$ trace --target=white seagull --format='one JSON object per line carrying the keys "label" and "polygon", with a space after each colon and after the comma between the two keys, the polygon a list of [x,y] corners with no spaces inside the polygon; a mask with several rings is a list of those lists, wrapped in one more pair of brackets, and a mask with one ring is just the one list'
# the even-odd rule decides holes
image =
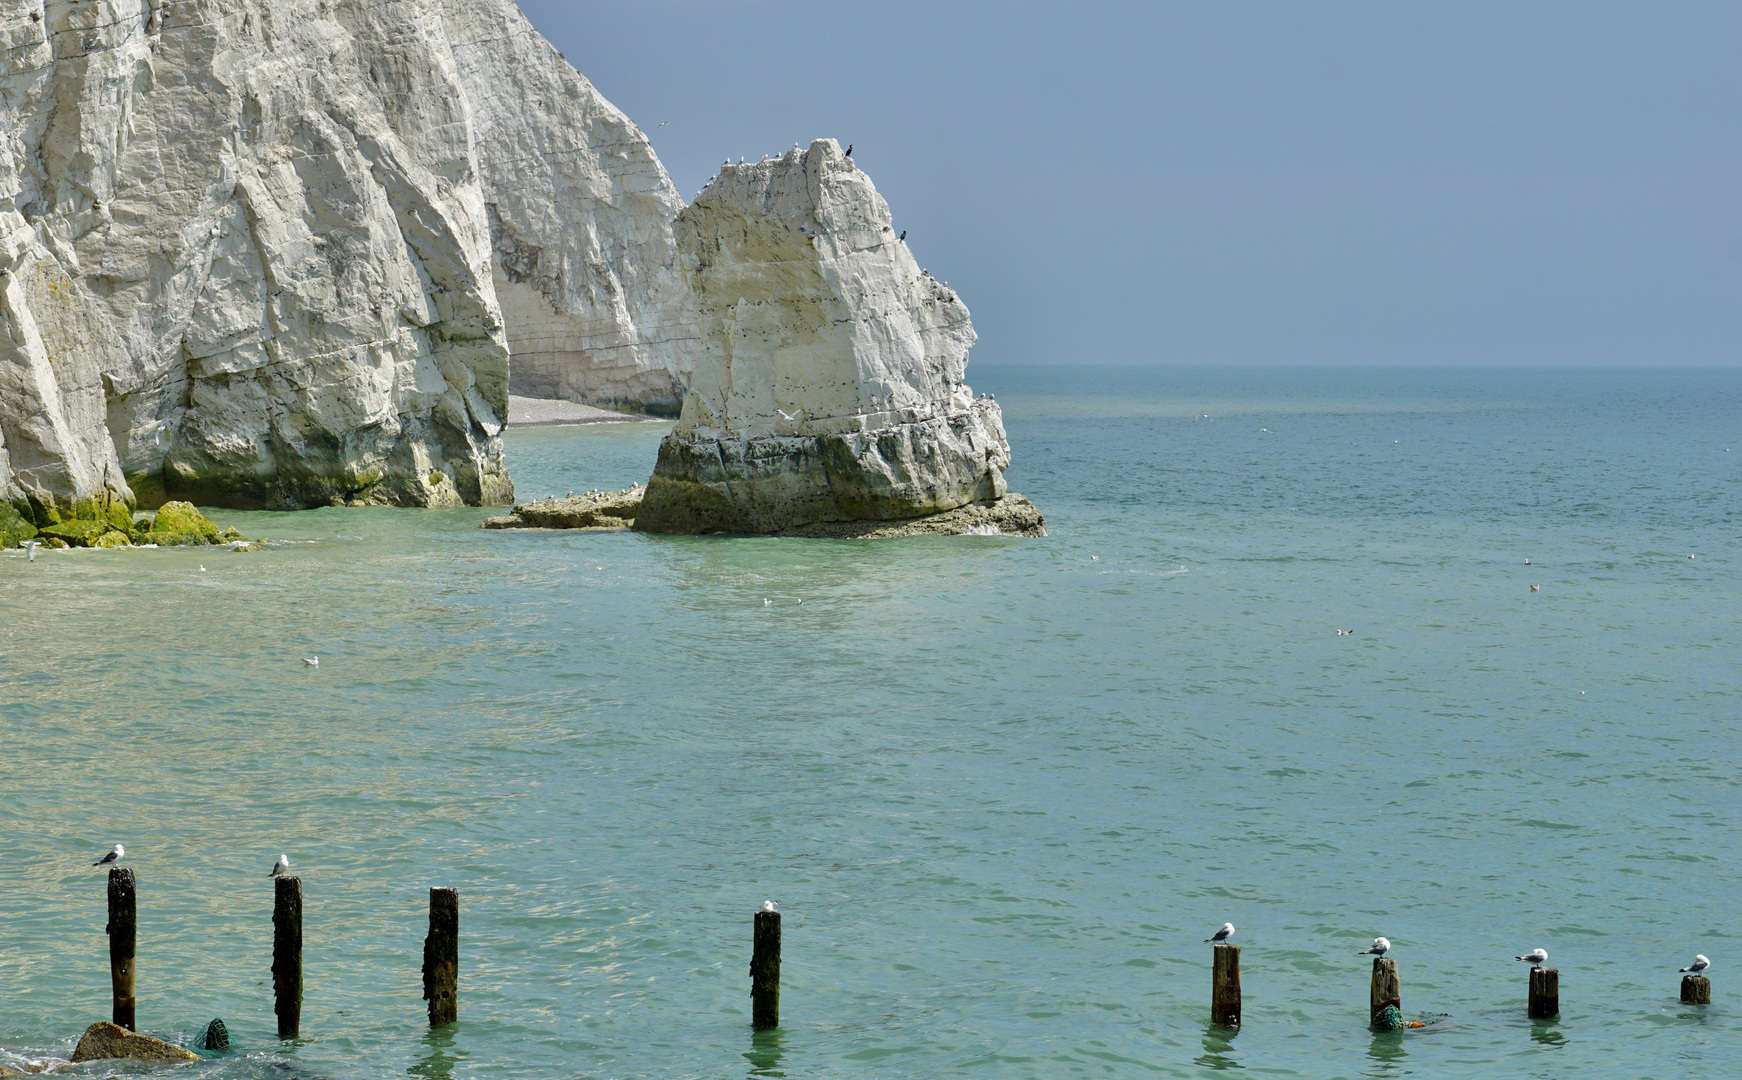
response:
{"label": "white seagull", "polygon": [[792,414],[790,414],[783,410],[776,407],[776,411],[787,421],[795,421],[796,417]]}
{"label": "white seagull", "polygon": [[772,604],[772,600],[767,598],[763,599],[764,606],[769,606]]}
{"label": "white seagull", "polygon": [[1703,955],[1696,955],[1694,962],[1687,967],[1678,970],[1684,973],[1702,974],[1707,971],[1710,965],[1708,958]]}
{"label": "white seagull", "polygon": [[1540,591],[1540,584],[1532,584],[1530,587],[1530,591],[1534,593]]}
{"label": "white seagull", "polygon": [[1222,927],[1213,934],[1211,938],[1205,939],[1205,943],[1220,943],[1225,942],[1234,934],[1236,927],[1230,922],[1225,922]]}
{"label": "white seagull", "polygon": [[770,899],[763,902],[760,911],[767,913],[778,913],[778,906],[777,902]]}
{"label": "white seagull", "polygon": [[1537,948],[1525,955],[1515,957],[1516,960],[1531,963],[1533,967],[1539,966],[1547,962],[1549,956],[1543,948]]}
{"label": "white seagull", "polygon": [[319,663],[319,658],[318,657],[313,657],[303,658],[303,664],[314,667],[318,667]]}
{"label": "white seagull", "polygon": [[1372,947],[1357,954],[1358,955],[1372,955],[1378,957],[1383,957],[1391,948],[1390,941],[1386,938],[1382,936],[1374,938]]}
{"label": "white seagull", "polygon": [[42,546],[40,541],[30,540],[23,543],[27,553],[27,561],[34,561],[38,548]]}
{"label": "white seagull", "polygon": [[125,851],[123,846],[118,843],[114,848],[92,864],[94,867],[103,865],[116,863],[125,856]]}
{"label": "white seagull", "polygon": [[290,862],[287,855],[281,853],[278,859],[273,866],[269,876],[275,878],[286,875],[290,868]]}

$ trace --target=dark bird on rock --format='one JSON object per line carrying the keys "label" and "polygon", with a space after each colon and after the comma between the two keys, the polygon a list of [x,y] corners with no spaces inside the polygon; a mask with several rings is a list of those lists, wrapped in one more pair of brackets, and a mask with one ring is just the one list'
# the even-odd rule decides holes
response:
{"label": "dark bird on rock", "polygon": [[853,149],[853,144],[849,144],[845,152],[845,157],[851,157]]}
{"label": "dark bird on rock", "polygon": [[907,234],[906,230],[903,230],[898,239],[904,242]]}

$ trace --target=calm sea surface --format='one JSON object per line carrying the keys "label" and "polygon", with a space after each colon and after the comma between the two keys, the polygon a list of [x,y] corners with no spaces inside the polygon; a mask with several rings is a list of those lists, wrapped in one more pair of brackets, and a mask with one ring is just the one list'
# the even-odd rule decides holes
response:
{"label": "calm sea surface", "polygon": [[[119,840],[139,877],[139,1027],[183,1039],[222,1016],[238,1049],[177,1075],[207,1078],[1184,1077],[1237,1068],[1276,1077],[1725,1077],[1742,1055],[1742,562],[1742,379],[1736,371],[1031,369],[977,365],[973,383],[1002,402],[1016,458],[1009,481],[1043,508],[1053,535],[864,542],[481,531],[485,511],[329,510],[213,516],[282,543],[265,552],[69,552],[0,559],[0,1063],[68,1052],[85,1024],[109,1017],[104,878],[89,862]],[[663,424],[510,431],[511,467],[522,498],[646,479]],[[269,864],[282,850],[305,879],[306,989],[302,1042],[273,1039]],[[461,1024],[430,1035],[419,994],[428,886],[462,890]],[[785,913],[781,1029],[752,1033],[746,975],[753,908],[768,897]],[[1368,963],[1354,954],[1379,933],[1394,941],[1406,1014],[1450,1017],[1435,1030],[1375,1036],[1366,1029]],[[1209,932],[1226,919],[1239,925],[1247,1023],[1236,1036],[1208,1027]],[[1559,1020],[1526,1020],[1523,952],[1541,945],[1562,973]],[[1681,1006],[1676,971],[1700,951],[1714,961],[1714,1005]]]}

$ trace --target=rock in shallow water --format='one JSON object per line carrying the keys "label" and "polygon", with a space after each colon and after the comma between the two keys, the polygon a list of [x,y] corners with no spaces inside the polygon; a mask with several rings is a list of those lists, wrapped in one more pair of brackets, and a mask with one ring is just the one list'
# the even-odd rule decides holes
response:
{"label": "rock in shallow water", "polygon": [[887,204],[834,140],[817,140],[808,149],[746,165],[726,165],[675,224],[685,272],[696,300],[703,345],[677,427],[664,441],[635,528],[655,532],[777,533],[821,522],[908,520],[1003,496],[1009,450],[997,403],[974,395],[964,381],[968,352],[976,339],[967,311],[953,291],[921,270],[893,228]]}
{"label": "rock in shallow water", "polygon": [[617,492],[597,492],[514,505],[509,515],[489,518],[482,525],[487,529],[537,528],[542,529],[621,529],[630,527],[641,503],[643,491],[639,487]]}
{"label": "rock in shallow water", "polygon": [[82,1036],[70,1060],[75,1063],[97,1060],[122,1058],[153,1061],[197,1061],[200,1057],[191,1051],[156,1038],[131,1032],[110,1022],[99,1022],[91,1025]]}

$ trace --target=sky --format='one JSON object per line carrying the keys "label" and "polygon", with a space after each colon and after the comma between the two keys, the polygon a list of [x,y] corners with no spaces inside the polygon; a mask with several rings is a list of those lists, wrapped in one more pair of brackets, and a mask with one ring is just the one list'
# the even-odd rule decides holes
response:
{"label": "sky", "polygon": [[980,335],[975,363],[1742,364],[1742,3],[1728,2],[1167,0],[1052,3],[967,0],[519,0],[531,20],[603,94],[643,127],[686,200],[729,158],[755,158],[824,136],[842,140],[885,197],[920,264],[958,290]]}

